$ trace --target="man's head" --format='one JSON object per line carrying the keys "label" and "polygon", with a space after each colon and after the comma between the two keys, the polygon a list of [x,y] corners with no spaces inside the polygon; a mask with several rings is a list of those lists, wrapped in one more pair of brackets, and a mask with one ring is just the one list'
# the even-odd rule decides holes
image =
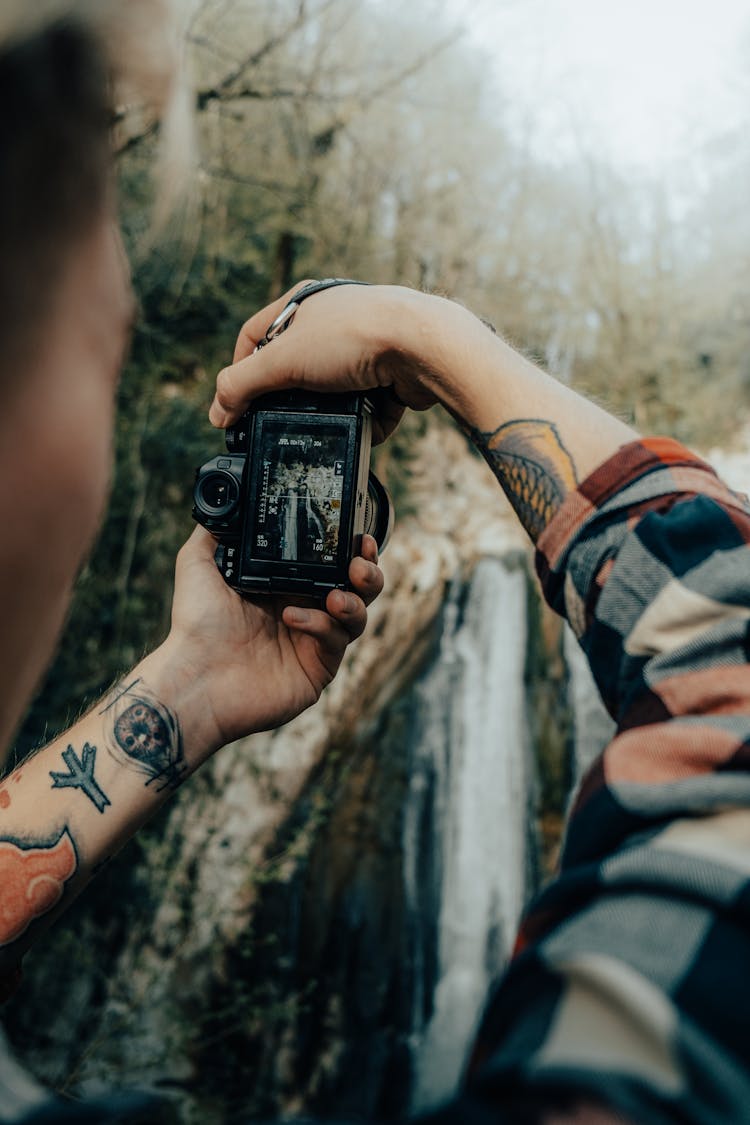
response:
{"label": "man's head", "polygon": [[[137,30],[149,29],[157,41],[163,40],[164,5],[146,0],[99,0],[95,5],[71,0],[57,3],[48,17],[27,10],[14,22],[6,9],[0,18],[0,364],[0,612],[0,757],[52,652],[68,606],[73,582],[99,525],[109,482],[114,393],[133,311],[127,267],[115,225],[111,140],[116,74],[147,88],[142,59],[127,67]],[[162,74],[144,94],[167,89],[170,80]]]}
{"label": "man's head", "polygon": [[0,361],[3,395],[12,388],[14,370],[29,359],[41,318],[48,313],[65,265],[78,243],[103,221],[109,207],[109,83],[104,58],[89,29],[72,22],[59,22],[8,46],[0,55],[0,247],[0,337],[6,343]]}

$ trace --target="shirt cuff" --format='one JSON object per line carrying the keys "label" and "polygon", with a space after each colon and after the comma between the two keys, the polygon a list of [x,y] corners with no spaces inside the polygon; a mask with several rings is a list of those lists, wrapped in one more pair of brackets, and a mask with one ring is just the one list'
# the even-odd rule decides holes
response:
{"label": "shirt cuff", "polygon": [[559,612],[565,614],[563,593],[568,557],[591,523],[603,515],[631,524],[648,511],[662,505],[664,496],[701,494],[738,508],[747,514],[747,498],[734,493],[721,482],[711,466],[676,440],[666,437],[648,437],[624,445],[590,474],[565,500],[538,540],[536,554],[536,568],[546,601]]}

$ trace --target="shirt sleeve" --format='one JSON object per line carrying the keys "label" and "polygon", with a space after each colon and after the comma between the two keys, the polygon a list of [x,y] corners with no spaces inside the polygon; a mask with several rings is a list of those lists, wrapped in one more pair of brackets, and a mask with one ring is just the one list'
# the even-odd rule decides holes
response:
{"label": "shirt sleeve", "polygon": [[726,487],[707,464],[668,438],[631,442],[593,473],[566,501],[538,543],[537,567],[545,597],[570,623],[584,649],[603,700],[617,723],[616,735],[584,779],[569,819],[559,875],[532,905],[521,927],[513,960],[485,1014],[469,1068],[464,1096],[496,1110],[519,1097],[577,1093],[599,1100],[640,1125],[736,1123],[750,1119],[750,510],[747,499]]}

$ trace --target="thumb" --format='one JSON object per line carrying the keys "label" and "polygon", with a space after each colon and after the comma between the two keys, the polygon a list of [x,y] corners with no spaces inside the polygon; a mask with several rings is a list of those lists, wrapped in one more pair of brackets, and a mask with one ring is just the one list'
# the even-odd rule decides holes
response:
{"label": "thumb", "polygon": [[209,561],[213,564],[218,541],[204,527],[197,525],[178,553],[176,563],[177,572],[192,564]]}

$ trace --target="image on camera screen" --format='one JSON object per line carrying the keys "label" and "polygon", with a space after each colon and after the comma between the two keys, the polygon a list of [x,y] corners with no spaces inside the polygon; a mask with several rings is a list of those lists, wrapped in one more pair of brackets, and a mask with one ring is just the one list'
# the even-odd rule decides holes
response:
{"label": "image on camera screen", "polygon": [[263,427],[259,463],[260,478],[257,496],[257,506],[245,553],[256,559],[323,564],[335,563],[338,547],[344,474],[349,436],[349,428],[336,423],[312,425],[296,422],[266,421]]}

